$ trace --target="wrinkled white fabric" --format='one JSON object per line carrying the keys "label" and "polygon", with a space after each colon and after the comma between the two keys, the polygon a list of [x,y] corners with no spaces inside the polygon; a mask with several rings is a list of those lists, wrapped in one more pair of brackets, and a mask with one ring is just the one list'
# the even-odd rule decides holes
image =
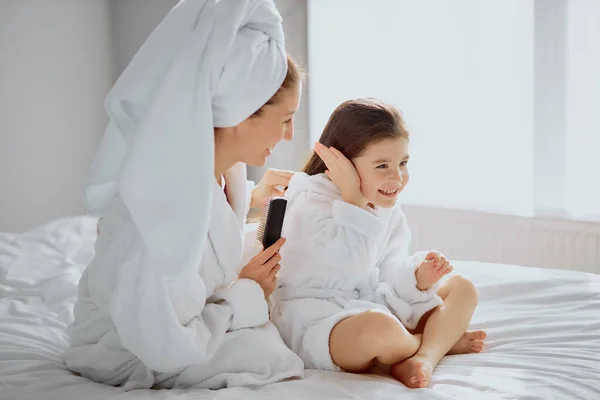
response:
{"label": "wrinkled white fabric", "polygon": [[325,174],[310,176],[299,172],[292,178],[286,196],[288,202],[282,235],[288,240],[281,251],[282,258],[278,281],[278,287],[273,296],[272,318],[287,345],[303,359],[307,368],[339,370],[330,357],[328,344],[330,332],[339,321],[370,309],[395,315],[407,328],[414,328],[424,313],[442,303],[437,294],[438,284],[423,292],[416,288],[415,270],[424,259],[426,252],[421,252],[409,257],[410,232],[400,205],[387,209],[362,209],[342,201],[340,192]]}
{"label": "wrinkled white fabric", "polygon": [[[116,200],[100,222],[100,233],[96,245],[96,255],[84,272],[79,285],[73,324],[69,327],[70,347],[65,354],[65,362],[71,370],[99,382],[131,389],[156,387],[165,388],[193,386],[214,389],[228,386],[264,384],[303,375],[303,363],[283,342],[278,331],[269,320],[268,307],[262,290],[256,282],[244,279],[234,280],[243,263],[243,241],[251,249],[255,232],[247,232],[245,241],[242,233],[251,193],[247,184],[245,164],[238,164],[226,174],[228,199],[214,180],[212,189],[214,196],[207,245],[197,271],[176,285],[161,286],[160,277],[150,271],[134,276],[136,291],[129,293],[118,292],[124,269],[136,262],[144,246],[123,202]],[[168,307],[178,320],[171,325],[160,319]],[[119,307],[122,320],[112,317]],[[162,321],[163,327],[144,329]],[[132,349],[139,350],[142,342],[144,352],[135,354]],[[190,349],[189,355],[181,352]]]}
{"label": "wrinkled white fabric", "polygon": [[[241,232],[249,198],[246,194],[245,166],[237,165],[231,172],[227,185],[230,207],[214,177],[214,127],[234,126],[250,116],[274,95],[285,78],[287,65],[281,19],[272,0],[182,0],[148,38],[108,95],[106,104],[110,121],[84,186],[84,198],[90,214],[101,217],[99,238],[94,259],[82,277],[74,323],[70,331],[71,347],[66,355],[66,363],[71,369],[97,381],[134,388],[161,384],[213,386],[265,383],[302,373],[301,362],[283,345],[273,326],[269,329],[267,306],[261,288],[253,281],[233,281],[241,264],[243,243]],[[232,348],[230,334],[241,335],[241,328],[256,328],[241,342],[266,354],[253,364],[242,348]],[[222,355],[223,347],[236,352],[236,356]],[[186,377],[183,382],[175,379],[181,373]]]}

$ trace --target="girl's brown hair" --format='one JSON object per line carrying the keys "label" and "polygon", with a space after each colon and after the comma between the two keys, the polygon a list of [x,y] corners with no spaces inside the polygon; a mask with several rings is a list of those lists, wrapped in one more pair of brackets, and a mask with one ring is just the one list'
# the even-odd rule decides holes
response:
{"label": "girl's brown hair", "polygon": [[[350,160],[360,156],[365,150],[368,145],[389,138],[408,137],[409,133],[399,110],[392,106],[373,98],[361,98],[344,102],[334,110],[327,123],[319,140],[320,143],[328,147],[334,147]],[[303,171],[309,175],[324,173],[327,168],[319,156],[313,152]]]}

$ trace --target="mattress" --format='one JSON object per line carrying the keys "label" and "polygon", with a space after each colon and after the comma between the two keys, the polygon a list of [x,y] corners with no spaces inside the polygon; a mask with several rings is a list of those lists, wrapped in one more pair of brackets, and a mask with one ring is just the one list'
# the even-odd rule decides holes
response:
{"label": "mattress", "polygon": [[229,388],[217,391],[201,390],[140,390],[128,392],[93,382],[73,374],[65,368],[61,356],[68,344],[66,328],[73,317],[73,306],[81,273],[93,255],[96,221],[84,216],[53,221],[23,234],[0,233],[0,399],[82,399],[89,400],[113,398],[126,399],[372,399],[600,399],[600,276],[576,272],[474,262],[454,262],[456,272],[471,278],[479,288],[480,302],[470,329],[485,329],[489,335],[484,353],[445,357],[435,371],[430,388],[411,390],[383,374],[350,374],[307,370],[305,379],[288,381],[262,387]]}

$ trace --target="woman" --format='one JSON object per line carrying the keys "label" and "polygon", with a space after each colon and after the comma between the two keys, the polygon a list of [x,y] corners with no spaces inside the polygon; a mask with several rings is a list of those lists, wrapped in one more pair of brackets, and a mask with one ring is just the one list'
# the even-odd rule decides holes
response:
{"label": "woman", "polygon": [[278,141],[293,139],[293,115],[298,107],[301,79],[297,66],[286,56],[280,16],[271,0],[185,0],[180,2],[146,41],[109,94],[106,105],[111,119],[85,186],[84,195],[90,213],[100,217],[96,255],[81,277],[74,321],[70,329],[71,344],[65,358],[68,368],[93,380],[130,389],[188,387],[218,388],[249,384],[258,385],[303,375],[303,362],[284,345],[277,330],[268,320],[267,296],[274,290],[282,240],[261,252],[244,266],[242,230],[251,196],[256,205],[272,190],[271,185],[287,184],[288,177],[270,173],[250,195],[244,164],[262,166]]}

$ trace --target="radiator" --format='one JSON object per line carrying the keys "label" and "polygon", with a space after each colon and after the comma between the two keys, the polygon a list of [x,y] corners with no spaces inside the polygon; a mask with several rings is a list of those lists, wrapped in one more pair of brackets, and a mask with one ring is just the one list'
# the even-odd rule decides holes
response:
{"label": "radiator", "polygon": [[516,216],[496,214],[474,211],[452,210],[405,205],[404,209],[412,234],[411,246],[413,251],[420,250],[436,249],[451,259],[487,262],[573,270],[600,274],[600,222],[590,222],[553,218]]}

